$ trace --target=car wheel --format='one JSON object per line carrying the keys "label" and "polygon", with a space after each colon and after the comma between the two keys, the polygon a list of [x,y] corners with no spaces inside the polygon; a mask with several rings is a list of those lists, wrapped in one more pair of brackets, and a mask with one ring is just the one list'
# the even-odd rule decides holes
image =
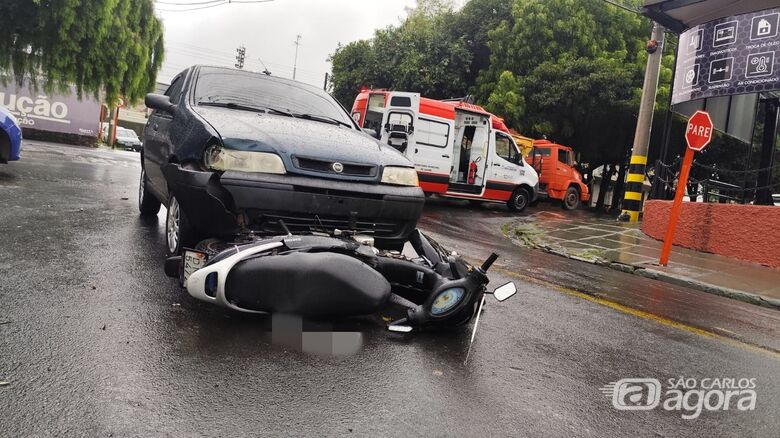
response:
{"label": "car wheel", "polygon": [[142,216],[153,216],[158,214],[162,203],[151,193],[149,191],[147,187],[147,181],[145,171],[142,165],[139,186],[139,190],[138,203],[140,212]]}
{"label": "car wheel", "polygon": [[168,255],[179,255],[184,247],[192,247],[197,241],[194,230],[181,207],[178,200],[175,195],[171,193],[169,199],[166,218],[166,248]]}
{"label": "car wheel", "polygon": [[569,210],[573,210],[579,207],[580,199],[580,195],[578,190],[574,187],[569,187],[566,192],[563,201],[562,205],[564,209]]}
{"label": "car wheel", "polygon": [[509,209],[514,212],[521,212],[527,207],[530,202],[530,195],[527,189],[520,187],[513,192],[512,197],[508,200],[507,204]]}

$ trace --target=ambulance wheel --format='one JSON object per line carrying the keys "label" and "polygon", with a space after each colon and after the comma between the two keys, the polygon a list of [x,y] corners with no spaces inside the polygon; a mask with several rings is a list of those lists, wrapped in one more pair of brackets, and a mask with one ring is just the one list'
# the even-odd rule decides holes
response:
{"label": "ambulance wheel", "polygon": [[513,192],[511,198],[507,201],[507,205],[510,211],[517,212],[521,212],[529,205],[531,197],[527,189],[520,187]]}
{"label": "ambulance wheel", "polygon": [[576,187],[571,186],[567,190],[562,203],[562,207],[567,210],[574,210],[579,207],[580,199],[580,194]]}

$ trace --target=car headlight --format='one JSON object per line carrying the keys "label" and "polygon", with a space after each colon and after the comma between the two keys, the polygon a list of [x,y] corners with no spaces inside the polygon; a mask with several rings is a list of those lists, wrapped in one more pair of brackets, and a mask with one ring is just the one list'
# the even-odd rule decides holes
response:
{"label": "car headlight", "polygon": [[431,315],[440,315],[445,313],[454,308],[458,304],[460,303],[465,295],[465,289],[457,287],[447,289],[439,293],[434,299],[431,308]]}
{"label": "car headlight", "polygon": [[418,186],[419,184],[417,173],[414,168],[396,167],[390,166],[392,167],[385,167],[382,176],[381,183],[408,186]]}
{"label": "car headlight", "polygon": [[283,162],[279,156],[273,153],[244,151],[225,149],[218,146],[211,146],[206,151],[204,155],[204,165],[208,168],[215,170],[224,171],[231,170],[236,171],[277,174],[285,174],[286,172]]}

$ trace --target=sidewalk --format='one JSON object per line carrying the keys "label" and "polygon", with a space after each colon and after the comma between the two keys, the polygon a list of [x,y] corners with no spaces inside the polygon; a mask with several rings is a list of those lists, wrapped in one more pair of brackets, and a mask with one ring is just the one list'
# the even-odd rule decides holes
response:
{"label": "sidewalk", "polygon": [[597,217],[587,212],[559,212],[550,210],[538,212],[520,219],[505,230],[515,242],[566,257],[605,266],[622,271],[688,287],[768,307],[780,309],[780,270],[712,254],[674,247],[668,267],[658,265],[662,243],[647,236],[641,231],[638,224],[621,223],[608,216]]}

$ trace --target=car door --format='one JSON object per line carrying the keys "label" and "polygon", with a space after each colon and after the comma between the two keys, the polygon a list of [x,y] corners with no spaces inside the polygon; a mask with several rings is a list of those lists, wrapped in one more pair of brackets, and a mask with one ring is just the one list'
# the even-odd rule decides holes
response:
{"label": "car door", "polygon": [[571,150],[562,148],[558,148],[557,153],[556,174],[557,190],[566,190],[569,182],[573,178],[572,171],[573,159]]}
{"label": "car door", "polygon": [[[422,177],[440,184],[448,184],[450,172],[452,166],[453,142],[452,138],[453,126],[453,121],[420,115],[414,133],[414,143],[412,153],[412,160]],[[447,191],[444,186],[442,190]]]}
{"label": "car door", "polygon": [[420,98],[420,93],[396,92],[391,92],[388,97],[383,119],[381,138],[382,142],[395,148],[406,155],[410,160],[414,160],[415,129],[419,110]]}
{"label": "car door", "polygon": [[[160,110],[154,110],[149,117],[144,130],[144,168],[150,185],[153,191],[165,202],[168,195],[166,181],[162,172],[162,166],[167,163],[170,152],[170,143],[169,130],[173,115]],[[184,79],[184,75],[175,77],[164,94],[170,98],[172,103],[178,104],[181,96]]]}
{"label": "car door", "polygon": [[495,153],[491,155],[491,163],[489,164],[488,179],[488,184],[494,183],[493,185],[500,186],[501,189],[513,190],[513,187],[525,173],[523,167],[524,163],[516,145],[510,136],[500,131],[495,131],[494,135],[495,147]]}

